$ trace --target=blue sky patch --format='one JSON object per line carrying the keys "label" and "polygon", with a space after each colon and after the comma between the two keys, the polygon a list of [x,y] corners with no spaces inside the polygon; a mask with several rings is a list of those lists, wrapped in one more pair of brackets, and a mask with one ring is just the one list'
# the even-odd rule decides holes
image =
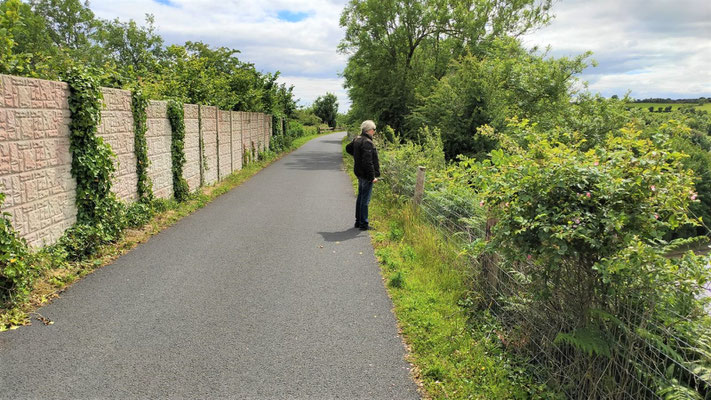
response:
{"label": "blue sky patch", "polygon": [[170,0],[153,0],[156,2],[160,4],[161,4],[172,7],[177,7],[177,5]]}
{"label": "blue sky patch", "polygon": [[290,22],[298,22],[303,20],[310,16],[310,12],[296,12],[288,10],[278,10],[277,15],[278,19]]}

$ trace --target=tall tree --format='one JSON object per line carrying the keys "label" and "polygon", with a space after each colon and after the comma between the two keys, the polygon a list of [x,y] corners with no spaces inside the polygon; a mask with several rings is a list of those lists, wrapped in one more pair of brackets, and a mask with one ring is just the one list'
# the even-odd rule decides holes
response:
{"label": "tall tree", "polygon": [[351,0],[343,11],[340,23],[347,31],[339,47],[340,51],[351,56],[343,73],[356,118],[373,118],[404,133],[405,117],[417,103],[418,93],[425,93],[445,74],[450,61],[468,53],[475,54],[489,42],[498,37],[518,36],[548,21],[551,0]]}
{"label": "tall tree", "polygon": [[2,0],[0,6],[0,70],[5,73],[52,79],[56,77],[56,69],[49,64],[55,62],[58,55],[58,49],[50,37],[44,18],[34,13],[29,5],[17,0]]}
{"label": "tall tree", "polygon": [[161,57],[164,51],[162,37],[156,33],[153,15],[146,14],[146,26],[140,26],[134,21],[123,22],[118,19],[111,21],[101,21],[96,36],[110,58],[119,66],[130,75],[144,76],[148,73],[156,71]]}
{"label": "tall tree", "polygon": [[95,31],[98,26],[98,22],[89,7],[89,1],[85,0],[83,3],[79,0],[31,0],[30,4],[35,12],[39,15],[45,18],[50,35],[53,41],[59,46],[74,50],[88,47],[90,41],[90,37]]}
{"label": "tall tree", "polygon": [[328,124],[330,128],[335,128],[336,124],[336,117],[338,112],[338,108],[337,97],[331,93],[327,93],[323,96],[319,96],[314,102],[313,106],[314,110],[314,114],[320,118],[324,123]]}

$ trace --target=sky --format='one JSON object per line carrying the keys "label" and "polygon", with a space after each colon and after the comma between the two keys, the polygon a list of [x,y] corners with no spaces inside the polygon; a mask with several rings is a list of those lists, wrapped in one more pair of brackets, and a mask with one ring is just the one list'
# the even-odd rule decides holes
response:
{"label": "sky", "polygon": [[580,78],[588,83],[588,90],[609,97],[613,95],[623,96],[629,91],[631,97],[638,99],[654,97],[671,98],[711,97],[711,0],[563,0],[556,3],[553,9],[555,18],[551,24],[525,36],[522,40],[527,47],[551,47],[549,54],[554,57],[573,56],[592,50],[597,66],[586,69]]}
{"label": "sky", "polygon": [[[606,96],[630,94],[633,98],[661,97],[666,98],[711,97],[711,0],[558,0],[552,8],[556,18],[548,25],[521,38],[527,47],[550,48],[548,55],[555,57],[574,56],[590,50],[597,65],[584,71],[580,79],[588,83],[588,90]],[[329,92],[337,94],[340,112],[346,112],[350,105],[340,74],[346,65],[348,55],[338,54],[337,47],[344,34],[338,22],[346,0],[90,0],[90,7],[99,18],[144,21],[147,13],[154,15],[157,31],[168,44],[181,44],[187,41],[202,41],[213,46],[224,46],[240,50],[239,59],[253,63],[257,69],[264,72],[281,71],[279,82],[294,86],[294,92],[301,105],[310,105],[317,97]]]}

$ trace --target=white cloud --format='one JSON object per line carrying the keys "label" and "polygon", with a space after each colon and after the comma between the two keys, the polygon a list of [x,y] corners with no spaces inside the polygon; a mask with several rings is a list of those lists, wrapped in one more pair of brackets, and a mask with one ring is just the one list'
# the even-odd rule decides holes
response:
{"label": "white cloud", "polygon": [[580,78],[589,82],[590,90],[608,96],[615,94],[622,95],[629,90],[634,98],[657,97],[691,97],[711,95],[711,5],[708,0],[687,0],[674,2],[662,0],[630,0],[626,1],[610,0],[585,1],[580,0],[558,2],[553,8],[556,18],[550,25],[524,37],[524,43],[528,46],[551,47],[553,56],[572,56],[591,50],[599,67],[586,69]]}
{"label": "white cloud", "polygon": [[298,76],[280,76],[277,82],[286,84],[287,86],[294,85],[294,95],[299,101],[299,105],[306,106],[310,105],[315,101],[317,97],[325,95],[328,92],[335,94],[338,99],[339,108],[339,112],[343,113],[347,112],[351,104],[346,91],[343,87],[343,78],[313,78]]}
{"label": "white cloud", "polygon": [[[608,96],[632,90],[632,97],[674,97],[711,96],[711,2],[707,0],[624,0],[562,0],[553,7],[556,19],[549,25],[522,38],[528,46],[552,47],[552,56],[572,56],[591,50],[600,66],[587,69],[580,77],[590,83],[590,89]],[[146,13],[154,14],[158,31],[168,43],[181,44],[188,40],[205,42],[213,46],[225,46],[241,50],[240,59],[254,63],[257,69],[266,72],[282,71],[280,81],[294,85],[296,95],[305,105],[329,91],[339,96],[340,111],[345,111],[350,103],[338,75],[346,65],[347,57],[337,53],[337,46],[343,36],[339,23],[340,14],[347,0],[248,0],[170,0],[171,6],[148,0],[91,0],[90,6],[99,18],[143,21]],[[278,12],[283,10],[307,14],[307,18],[297,22],[289,22],[278,19]]]}
{"label": "white cloud", "polygon": [[[98,17],[108,19],[119,18],[124,20],[131,19],[142,22],[146,13],[154,14],[157,31],[170,44],[181,44],[187,41],[202,41],[213,46],[224,46],[240,50],[240,60],[254,63],[257,69],[267,72],[281,71],[284,75],[299,75],[324,78],[335,78],[345,65],[345,58],[337,54],[336,48],[343,35],[339,23],[340,13],[346,1],[313,0],[296,2],[285,0],[253,1],[232,0],[228,1],[202,0],[171,0],[172,6],[160,4],[154,1],[124,0],[93,0],[89,5]],[[284,10],[307,13],[307,18],[297,22],[290,22],[278,19],[278,12]]]}

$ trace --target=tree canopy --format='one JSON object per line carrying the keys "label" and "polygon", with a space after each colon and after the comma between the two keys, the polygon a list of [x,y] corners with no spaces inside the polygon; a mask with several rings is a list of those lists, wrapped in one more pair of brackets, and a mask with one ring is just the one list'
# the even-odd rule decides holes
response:
{"label": "tree canopy", "polygon": [[505,37],[516,37],[548,22],[551,0],[434,0],[351,0],[343,11],[340,23],[347,31],[339,47],[340,51],[351,56],[343,73],[352,103],[354,119],[375,119],[382,125],[389,125],[406,136],[413,134],[414,130],[407,128],[405,118],[419,103],[419,96],[429,93],[432,88],[447,72],[451,61],[467,54],[480,55],[494,40]]}
{"label": "tree canopy", "polygon": [[131,88],[137,85],[144,86],[144,92],[154,99],[174,98],[186,102],[213,105],[229,110],[258,111],[291,117],[296,107],[292,87],[277,83],[278,73],[261,73],[253,64],[242,61],[237,57],[239,50],[223,47],[214,48],[202,42],[187,42],[182,45],[167,45],[156,30],[154,16],[147,14],[144,25],[135,21],[105,20],[96,17],[89,7],[88,1],[72,0],[33,0],[25,4],[19,0],[0,0],[0,73],[58,80],[73,66],[80,65],[91,70],[103,86]]}
{"label": "tree canopy", "polygon": [[335,128],[336,124],[336,119],[338,111],[338,107],[337,98],[334,94],[330,93],[326,93],[326,95],[318,97],[315,101],[313,105],[313,110],[315,115],[321,118],[322,122],[328,124],[330,128]]}

